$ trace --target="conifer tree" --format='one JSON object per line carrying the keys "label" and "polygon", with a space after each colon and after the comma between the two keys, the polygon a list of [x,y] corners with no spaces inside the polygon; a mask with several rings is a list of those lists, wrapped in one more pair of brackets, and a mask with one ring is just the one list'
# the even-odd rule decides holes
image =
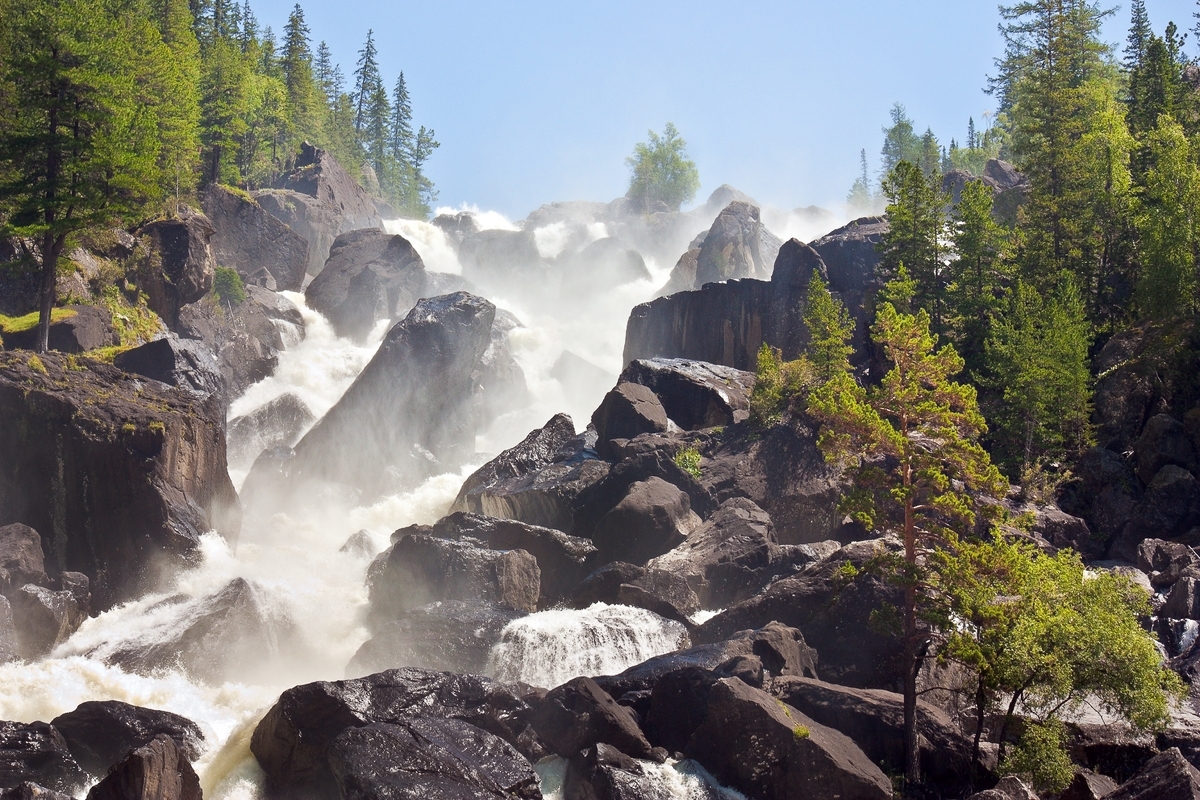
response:
{"label": "conifer tree", "polygon": [[157,54],[142,83],[144,104],[153,110],[157,120],[161,145],[159,167],[164,191],[174,195],[176,205],[194,189],[196,177],[193,167],[199,147],[200,86],[201,64],[199,44],[195,36],[190,9],[186,0],[155,0],[153,11],[165,52]]}
{"label": "conifer tree", "polygon": [[847,196],[847,203],[853,213],[863,213],[869,211],[874,203],[865,148],[860,151],[860,173],[854,182]]}
{"label": "conifer tree", "polygon": [[1166,318],[1194,311],[1198,306],[1197,255],[1200,251],[1200,170],[1197,166],[1200,155],[1178,122],[1165,114],[1160,116],[1157,128],[1148,134],[1143,149],[1148,165],[1138,203],[1137,225],[1142,269],[1136,292],[1139,315],[1143,317]]}
{"label": "conifer tree", "polygon": [[923,151],[922,140],[915,134],[913,121],[907,117],[905,107],[898,102],[893,105],[890,114],[892,123],[890,127],[883,128],[885,139],[881,152],[882,157],[881,178],[889,175],[901,161],[907,161],[913,164],[920,164]]}
{"label": "conifer tree", "polygon": [[1145,5],[1144,0],[1131,0],[1131,20],[1125,50],[1125,66],[1131,71],[1137,70],[1143,65],[1152,31]]}
{"label": "conifer tree", "polygon": [[240,183],[241,176],[236,164],[241,137],[247,132],[245,118],[247,86],[251,74],[238,44],[225,40],[218,40],[208,47],[200,86],[201,104],[200,138],[202,146],[204,182]]}
{"label": "conifer tree", "polygon": [[312,54],[309,39],[309,31],[301,6],[296,3],[289,17],[285,32],[284,45],[280,63],[287,95],[289,126],[301,138],[319,138],[319,124],[317,112],[318,92],[313,76]]}
{"label": "conifer tree", "polygon": [[946,278],[943,262],[946,252],[946,222],[944,212],[947,200],[941,189],[940,175],[927,173],[910,162],[901,161],[883,182],[883,192],[889,201],[886,211],[889,227],[879,246],[882,252],[881,271],[887,278],[895,277],[902,263],[916,284],[915,301],[918,307],[927,309],[932,317],[935,334],[945,333]]}
{"label": "conifer tree", "polygon": [[355,82],[353,93],[355,108],[354,128],[360,135],[368,122],[372,103],[377,101],[377,91],[383,87],[377,62],[377,52],[373,39],[373,30],[369,30],[363,49],[359,51],[359,57],[354,74]]}
{"label": "conifer tree", "polygon": [[837,372],[850,372],[850,359],[854,348],[849,344],[853,331],[853,322],[844,305],[833,296],[818,271],[814,270],[808,286],[807,299],[803,320],[809,335],[809,343],[804,355],[812,365],[813,376],[820,382],[829,381]]}
{"label": "conifer tree", "polygon": [[980,375],[984,368],[984,346],[993,319],[1001,310],[1001,302],[1007,277],[1002,255],[1004,231],[993,219],[993,190],[981,181],[968,181],[963,188],[959,204],[953,210],[950,228],[954,257],[947,267],[947,303],[952,312],[951,327],[956,350],[963,356],[968,376]]}

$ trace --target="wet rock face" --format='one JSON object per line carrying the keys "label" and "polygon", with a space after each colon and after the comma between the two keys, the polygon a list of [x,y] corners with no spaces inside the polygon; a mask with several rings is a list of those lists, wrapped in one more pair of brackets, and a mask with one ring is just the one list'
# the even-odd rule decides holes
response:
{"label": "wet rock face", "polygon": [[264,449],[281,446],[292,447],[302,434],[316,420],[311,411],[296,394],[286,393],[248,414],[230,420],[228,424],[228,443],[229,462],[234,465],[251,464]]}
{"label": "wet rock face", "polygon": [[127,372],[149,378],[170,385],[209,395],[215,395],[223,400],[226,396],[225,385],[216,356],[203,344],[197,341],[168,336],[118,354],[113,362],[115,366]]}
{"label": "wet rock face", "polygon": [[689,615],[693,614],[701,607],[695,594],[681,577],[671,572],[645,568],[620,561],[606,564],[593,572],[576,587],[568,602],[571,607],[582,609],[597,603],[607,603],[613,605],[627,605],[643,608],[665,618],[690,626]]}
{"label": "wet rock face", "polygon": [[69,638],[88,616],[88,605],[68,590],[55,591],[41,586],[28,584],[20,589],[13,592],[10,597],[15,625],[17,655],[26,660],[35,660],[46,655]]}
{"label": "wet rock face", "polygon": [[325,315],[339,335],[363,341],[379,319],[394,319],[406,313],[421,295],[425,279],[425,267],[419,255],[409,242],[400,235],[389,235],[377,229],[361,229],[342,234],[334,241],[324,268],[304,292],[309,306]]}
{"label": "wet rock face", "polygon": [[695,282],[696,289],[706,283],[741,278],[769,279],[781,242],[762,225],[758,207],[743,201],[735,200],[723,209],[711,226],[698,255]]}
{"label": "wet rock face", "polygon": [[700,518],[692,511],[688,495],[673,485],[655,476],[648,480],[634,483],[619,503],[598,521],[591,537],[600,550],[601,558],[604,562],[621,561],[641,565],[678,545],[701,524]]}
{"label": "wet rock face", "polygon": [[0,593],[7,594],[28,584],[45,585],[48,580],[44,567],[44,557],[40,535],[31,527],[18,523],[0,526],[0,573]]}
{"label": "wet rock face", "polygon": [[199,780],[186,755],[171,736],[159,735],[148,743],[131,751],[120,763],[114,765],[105,777],[88,792],[88,800],[202,800],[202,792]]}
{"label": "wet rock face", "polygon": [[30,366],[28,355],[0,354],[0,451],[9,455],[0,462],[0,522],[20,522],[42,532],[47,566],[50,571],[76,571],[89,576],[95,609],[103,610],[120,601],[136,597],[153,587],[161,574],[189,563],[202,534],[214,528],[232,541],[240,530],[240,505],[227,471],[222,411],[218,401],[131,376],[112,366],[82,358],[74,367],[54,353],[40,356],[41,370]]}
{"label": "wet rock face", "polygon": [[61,733],[51,725],[40,721],[27,724],[15,722],[0,722],[0,787],[14,787],[25,782],[32,782],[53,791],[73,796],[85,783],[87,778],[71,754]]}
{"label": "wet rock face", "polygon": [[210,243],[215,230],[210,220],[203,214],[186,210],[177,218],[157,220],[142,227],[136,233],[142,240],[142,245],[135,254],[139,286],[148,295],[148,305],[170,328],[174,329],[181,307],[199,300],[212,289],[216,264]]}
{"label": "wet rock face", "polygon": [[245,282],[256,284],[267,283],[268,289],[296,291],[301,288],[308,261],[308,244],[302,236],[294,231],[247,195],[214,183],[204,191],[203,208],[216,230],[210,242],[217,263],[237,270]]}
{"label": "wet rock face", "polygon": [[636,360],[628,364],[620,377],[621,381],[639,384],[648,388],[657,396],[668,418],[683,430],[695,430],[712,427],[732,425],[748,418],[750,395],[753,391],[754,373],[699,361],[657,358]]}
{"label": "wet rock face", "polygon": [[63,736],[72,754],[82,768],[93,775],[102,776],[131,751],[149,744],[162,735],[171,738],[186,760],[194,761],[200,756],[204,740],[203,734],[195,723],[177,714],[144,708],[115,701],[90,701],[80,704],[75,710],[56,717],[51,723]]}
{"label": "wet rock face", "polygon": [[295,446],[294,455],[272,464],[256,463],[242,491],[256,503],[285,503],[304,498],[314,482],[333,483],[358,494],[359,502],[367,502],[387,492],[410,488],[429,475],[454,469],[474,452],[475,426],[473,373],[488,345],[495,307],[487,301],[462,292],[420,301],[404,320],[392,327],[374,357],[334,407]]}
{"label": "wet rock face", "polygon": [[[343,731],[379,723],[403,724],[421,717],[450,721],[457,720],[494,735],[517,748],[521,755],[504,751],[509,765],[520,767],[526,754],[541,751],[528,724],[529,706],[508,689],[480,676],[441,673],[407,668],[385,672],[354,680],[307,684],[286,690],[255,730],[250,748],[268,777],[268,790],[294,795],[337,797],[338,785],[330,760],[335,741]],[[475,735],[471,730],[459,729],[460,733]]]}
{"label": "wet rock face", "polygon": [[537,704],[532,717],[533,726],[550,749],[562,757],[569,758],[585,748],[593,746],[600,742],[606,743],[635,758],[653,758],[652,748],[640,729],[635,715],[629,708],[619,705],[590,678],[580,677],[552,690]]}

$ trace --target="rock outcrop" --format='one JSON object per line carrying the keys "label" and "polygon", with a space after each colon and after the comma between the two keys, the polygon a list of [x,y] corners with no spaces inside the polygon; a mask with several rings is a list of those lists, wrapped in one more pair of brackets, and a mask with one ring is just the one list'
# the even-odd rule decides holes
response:
{"label": "rock outcrop", "polygon": [[325,264],[334,240],[343,233],[364,228],[381,228],[382,221],[371,198],[328,152],[304,142],[292,170],[275,181],[275,188],[254,193],[254,200],[306,240],[308,247],[307,272],[312,275],[319,274]]}
{"label": "rock outcrop", "polygon": [[742,201],[732,201],[716,218],[700,248],[697,260],[695,289],[709,282],[743,278],[768,279],[782,242],[762,225],[758,207]]}
{"label": "rock outcrop", "polygon": [[286,393],[247,414],[228,420],[228,460],[231,465],[250,465],[265,449],[282,446],[291,448],[316,419],[313,413],[299,397],[292,393]]}
{"label": "rock outcrop", "polygon": [[309,306],[325,315],[339,335],[363,341],[379,319],[393,319],[407,313],[421,296],[425,280],[425,267],[418,253],[404,237],[385,233],[377,229],[361,229],[342,234],[332,244],[325,266],[304,292]]}
{"label": "rock outcrop", "polygon": [[159,735],[147,744],[133,750],[119,763],[114,765],[105,777],[88,792],[87,800],[202,800],[202,792],[199,780],[187,758],[173,738],[167,735]]}
{"label": "rock outcrop", "polygon": [[93,775],[101,776],[133,750],[148,745],[161,735],[171,738],[187,760],[193,761],[200,757],[204,742],[204,735],[196,724],[187,718],[170,712],[139,707],[115,700],[83,702],[74,710],[58,716],[51,723],[63,736],[73,756],[82,768]]}
{"label": "rock outcrop", "polygon": [[488,301],[462,292],[420,301],[404,320],[392,327],[374,357],[334,407],[291,450],[257,461],[244,487],[249,502],[276,502],[305,497],[313,482],[342,485],[366,502],[384,493],[409,488],[432,473],[453,470],[474,452],[473,374],[488,345],[495,309]]}
{"label": "rock outcrop", "polygon": [[203,343],[193,340],[184,339],[171,335],[145,344],[118,354],[113,361],[115,366],[129,373],[149,378],[171,386],[193,391],[201,395],[218,397],[223,404],[226,398],[224,378],[221,374],[216,356]]}
{"label": "rock outcrop", "polygon": [[64,355],[47,354],[37,358],[15,353],[0,355],[0,451],[8,455],[0,463],[0,523],[21,522],[43,533],[47,566],[54,571],[73,571],[87,574],[98,611],[146,592],[164,572],[188,564],[203,533],[215,529],[233,540],[240,530],[240,504],[227,472],[223,418],[219,400],[141,380],[107,364],[84,359],[71,364]]}
{"label": "rock outcrop", "polygon": [[27,782],[70,797],[86,785],[87,777],[73,758],[61,733],[51,725],[44,722],[21,723],[5,721],[0,723],[0,788],[16,787]]}
{"label": "rock outcrop", "polygon": [[211,244],[217,264],[237,270],[245,282],[280,291],[298,291],[302,286],[308,262],[308,244],[303,237],[267,211],[250,196],[241,191],[213,183],[204,191],[203,207],[215,230]]}
{"label": "rock outcrop", "polygon": [[177,326],[180,309],[201,299],[212,289],[216,264],[210,243],[216,229],[205,215],[186,209],[177,217],[152,221],[135,231],[141,241],[133,256],[139,288],[147,294],[149,306],[173,331]]}

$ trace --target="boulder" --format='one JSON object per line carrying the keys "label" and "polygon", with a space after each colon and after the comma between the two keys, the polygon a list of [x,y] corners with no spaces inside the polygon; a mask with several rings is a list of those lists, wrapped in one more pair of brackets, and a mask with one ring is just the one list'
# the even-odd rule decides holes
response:
{"label": "boulder", "polygon": [[569,758],[585,748],[604,742],[635,758],[653,758],[652,749],[639,727],[636,716],[629,708],[619,705],[589,677],[578,677],[550,691],[534,708],[531,720],[534,728],[550,750],[565,758]]}
{"label": "boulder", "polygon": [[373,538],[368,530],[362,529],[351,535],[340,547],[339,552],[362,558],[372,558],[378,553]]}
{"label": "boulder", "polygon": [[455,469],[474,452],[475,434],[472,416],[473,373],[488,345],[495,307],[487,301],[463,292],[420,301],[404,320],[392,327],[369,363],[330,411],[295,446],[294,455],[281,462],[256,462],[242,490],[250,503],[285,504],[312,494],[312,484],[331,483],[348,488],[362,504],[385,494],[411,488],[430,475]]}
{"label": "boulder", "polygon": [[1147,538],[1172,538],[1181,536],[1200,523],[1200,483],[1193,474],[1177,466],[1169,464],[1158,471],[1147,487],[1140,503],[1120,533],[1110,544],[1109,557],[1133,562],[1137,559],[1137,546]]}
{"label": "boulder", "polygon": [[1139,437],[1133,444],[1134,455],[1136,460],[1138,477],[1145,483],[1149,484],[1164,466],[1173,465],[1189,470],[1195,470],[1197,463],[1197,455],[1190,434],[1181,422],[1166,414],[1157,414],[1147,421]]}
{"label": "boulder", "polygon": [[240,529],[240,504],[227,472],[223,412],[216,398],[206,398],[131,376],[115,367],[85,358],[74,364],[55,354],[42,355],[38,363],[17,354],[0,355],[0,451],[8,455],[0,461],[0,523],[20,522],[45,533],[47,569],[52,572],[75,571],[89,576],[96,612],[141,595],[156,585],[160,577],[191,562],[202,534],[214,529],[234,541]]}
{"label": "boulder", "polygon": [[1167,598],[1159,610],[1158,615],[1163,618],[1177,620],[1188,619],[1200,619],[1200,578],[1188,576],[1181,578],[1170,588]]}
{"label": "boulder", "polygon": [[598,557],[598,550],[589,540],[565,534],[559,531],[514,520],[502,519],[457,511],[436,523],[431,529],[432,535],[452,539],[467,537],[484,543],[493,550],[522,550],[535,557],[541,576],[541,591],[538,603],[539,608],[547,608],[563,599],[587,576]]}
{"label": "boulder", "polygon": [[142,242],[134,256],[139,289],[147,294],[147,305],[172,329],[176,328],[180,309],[203,298],[212,289],[216,264],[210,242],[215,231],[210,220],[203,214],[184,209],[178,217],[155,220],[143,226],[135,232]]}
{"label": "boulder", "polygon": [[845,563],[860,567],[880,553],[895,549],[898,545],[890,538],[851,543],[793,576],[778,580],[761,593],[732,607],[701,625],[693,635],[694,643],[714,643],[730,638],[736,631],[760,628],[773,621],[803,630],[806,643],[821,654],[821,675],[826,681],[859,688],[897,688],[898,661],[901,649],[898,637],[880,631],[864,637],[861,632],[871,629],[871,612],[886,603],[895,605],[900,601],[896,588],[879,577],[862,572],[848,584],[842,574]]}
{"label": "boulder", "polygon": [[1165,541],[1158,539],[1146,539],[1137,546],[1137,567],[1147,574],[1152,585],[1158,590],[1175,584],[1189,567],[1200,566],[1200,558],[1192,548],[1185,544]]}
{"label": "boulder", "polygon": [[0,789],[0,800],[74,800],[70,795],[52,790],[31,781],[26,781],[5,789]]}
{"label": "boulder", "polygon": [[[874,763],[890,774],[903,773],[905,764],[903,697],[893,692],[840,686],[805,677],[785,676],[772,679],[769,692],[818,723],[841,732],[853,740]],[[922,778],[945,796],[960,796],[968,786],[972,776],[972,742],[958,728],[954,721],[938,708],[918,701],[918,730]]]}
{"label": "boulder", "polygon": [[282,445],[288,447],[294,446],[301,436],[315,421],[315,417],[303,400],[293,393],[285,393],[253,411],[230,420],[228,424],[228,460],[233,465],[251,464],[263,450]]}
{"label": "boulder", "polygon": [[1093,420],[1098,445],[1118,453],[1129,451],[1160,398],[1161,382],[1160,360],[1154,351],[1162,347],[1163,329],[1154,323],[1145,323],[1116,333],[1104,345],[1094,359],[1093,367],[1097,375],[1093,398]]}
{"label": "boulder", "polygon": [[685,291],[690,291],[695,287],[696,275],[700,250],[700,246],[693,246],[680,256],[672,270],[666,283],[658,291],[654,297],[662,297]]}
{"label": "boulder", "polygon": [[1200,797],[1200,772],[1186,760],[1177,748],[1171,748],[1151,758],[1140,771],[1110,794],[1105,795],[1106,800],[1194,800]]}
{"label": "boulder", "polygon": [[[96,305],[69,305],[55,309],[55,314],[61,315],[57,321],[53,321],[50,327],[48,343],[51,350],[74,354],[119,344],[119,339],[113,329],[111,313],[104,307]],[[3,334],[3,346],[7,349],[36,349],[37,326],[25,331]]]}
{"label": "boulder", "polygon": [[126,372],[145,377],[173,386],[216,397],[224,403],[226,399],[225,385],[216,356],[203,343],[171,335],[123,352],[117,355],[112,364]]}
{"label": "boulder", "polygon": [[195,762],[201,755],[205,738],[198,725],[182,716],[166,711],[144,708],[117,701],[85,701],[74,710],[58,716],[51,723],[62,735],[79,766],[93,775],[101,776],[133,750],[149,745],[160,735],[171,739],[185,760]]}
{"label": "boulder", "polygon": [[192,599],[181,596],[168,598],[160,603],[158,611],[174,605],[173,623],[162,627],[158,636],[102,644],[91,654],[131,672],[145,675],[171,668],[180,669],[193,678],[217,685],[229,680],[264,680],[290,658],[296,656],[293,623],[273,608],[262,596],[261,590],[242,578],[235,578],[214,594]]}
{"label": "boulder", "polygon": [[46,585],[48,581],[44,566],[44,555],[40,536],[37,531],[26,525],[15,523],[10,525],[0,526],[0,593],[5,594],[29,584]]}
{"label": "boulder", "polygon": [[[716,679],[698,700],[704,704],[694,710],[699,723],[687,738],[683,753],[701,763],[719,782],[755,797],[770,800],[801,797],[892,798],[891,781],[850,738],[815,721],[764,692],[733,678]],[[650,714],[658,716],[668,712],[658,706],[669,698],[655,690]]]}
{"label": "boulder", "polygon": [[504,740],[461,720],[418,717],[393,724],[378,723],[344,729],[330,746],[328,760],[339,798],[349,800],[449,798],[509,800],[516,798],[531,800],[542,797],[537,775],[527,760]]}
{"label": "boulder", "polygon": [[1000,780],[993,788],[972,794],[967,800],[1040,800],[1037,794],[1018,777],[1014,775],[1009,775]]}
{"label": "boulder", "polygon": [[618,380],[646,386],[656,395],[668,418],[684,431],[732,425],[748,418],[750,397],[755,381],[753,373],[707,363],[682,359],[656,359],[637,359],[627,365]]}
{"label": "boulder", "polygon": [[22,659],[31,661],[39,659],[67,640],[88,617],[88,608],[86,604],[81,604],[71,591],[56,591],[30,583],[10,595],[15,623],[17,655]]}
{"label": "boulder", "polygon": [[456,248],[465,238],[479,232],[480,228],[473,214],[467,210],[453,214],[440,214],[433,219],[431,224],[442,230],[450,244]]}
{"label": "boulder", "polygon": [[494,603],[515,611],[536,612],[540,588],[540,571],[536,559],[525,550],[490,550],[480,542],[469,539],[449,540],[421,533],[407,533],[379,558],[382,565],[370,579],[371,619],[378,622],[393,619],[397,614],[434,602],[458,600],[478,600]]}
{"label": "boulder", "polygon": [[[175,330],[181,338],[202,342],[216,357],[216,363],[225,384],[225,403],[227,404],[244,393],[251,385],[271,375],[278,365],[278,349],[274,345],[281,337],[275,325],[254,312],[257,293],[269,291],[252,286],[247,288],[247,300],[236,306],[220,305],[211,295],[201,301],[181,308]],[[269,325],[271,334],[268,341],[264,341],[250,331],[251,323],[260,323],[264,321]]]}
{"label": "boulder", "polygon": [[357,677],[389,669],[405,667],[479,674],[486,672],[491,648],[499,641],[506,625],[525,614],[492,602],[469,600],[451,600],[437,602],[395,614],[389,621],[378,623],[375,635],[361,646],[347,666],[346,677]]}
{"label": "boulder", "polygon": [[638,280],[651,280],[651,275],[641,254],[615,237],[605,237],[593,241],[576,254],[565,258],[562,288],[564,295],[587,297]]}
{"label": "boulder", "polygon": [[854,295],[867,291],[876,279],[875,271],[880,261],[878,246],[888,229],[888,222],[884,216],[858,218],[810,243],[813,249],[819,254],[828,271],[828,279],[832,290]]}
{"label": "boulder", "polygon": [[271,289],[297,291],[301,288],[308,263],[308,244],[304,238],[266,210],[246,193],[214,182],[204,192],[202,201],[205,214],[212,221],[215,231],[210,241],[217,264],[237,270],[247,283],[258,283],[264,269],[270,279]]}
{"label": "boulder", "polygon": [[324,267],[304,291],[307,305],[327,317],[338,335],[363,342],[378,320],[397,318],[407,313],[421,296],[425,277],[425,267],[419,255],[408,240],[399,235],[389,235],[378,229],[361,229],[342,234],[333,243]]}
{"label": "boulder", "polygon": [[517,318],[509,312],[498,309],[490,333],[489,342],[475,371],[475,382],[479,389],[478,423],[481,427],[489,424],[498,417],[512,410],[525,407],[531,398],[524,372],[514,357],[508,336],[512,330],[523,326]]}
{"label": "boulder", "polygon": [[629,605],[649,610],[662,617],[690,626],[689,616],[699,609],[699,602],[695,594],[681,578],[669,572],[648,569],[624,562],[607,563],[593,572],[576,588],[567,602],[572,607],[579,609],[586,608],[595,603],[607,603],[613,605]]}
{"label": "boulder", "polygon": [[640,565],[680,544],[701,524],[700,518],[691,510],[689,495],[656,476],[648,480],[632,484],[624,498],[598,522],[591,537],[600,551],[600,557],[604,562],[623,561]]}
{"label": "boulder", "polygon": [[466,511],[501,518],[512,519],[569,533],[574,533],[579,498],[585,490],[601,481],[609,472],[609,464],[599,459],[595,451],[596,433],[592,430],[576,436],[571,418],[563,413],[553,416],[542,428],[533,431],[519,444],[505,451],[472,474],[464,483],[450,511]]}
{"label": "boulder", "polygon": [[1083,518],[1099,543],[1107,549],[1111,542],[1123,529],[1133,514],[1142,496],[1142,487],[1131,469],[1118,454],[1105,448],[1093,447],[1084,452],[1076,464],[1073,479],[1067,483],[1060,492],[1058,503],[1065,512]]}
{"label": "boulder", "polygon": [[[562,788],[562,800],[641,800],[660,797],[660,785],[644,773],[637,762],[616,748],[604,743],[600,743],[570,756]],[[688,800],[716,800],[715,792],[712,796],[696,796],[689,792]]]}
{"label": "boulder", "polygon": [[254,193],[254,198],[262,207],[304,238],[308,245],[308,274],[317,275],[326,262],[333,242],[340,234],[363,228],[380,228],[382,223],[379,213],[370,197],[328,152],[305,142],[295,160],[294,169],[278,178],[273,189]]}
{"label": "boulder", "polygon": [[592,423],[597,433],[597,450],[604,457],[612,454],[612,439],[631,439],[640,434],[667,431],[670,424],[666,412],[656,394],[650,388],[622,380],[605,397],[592,416]]}
{"label": "boulder", "polygon": [[674,549],[649,561],[646,567],[664,571],[683,578],[696,593],[704,608],[725,608],[754,596],[773,579],[817,560],[817,555],[807,545],[785,548],[778,546],[770,517],[750,499],[732,498],[721,505],[713,515]]}
{"label": "boulder", "polygon": [[240,330],[257,339],[266,346],[279,351],[285,350],[303,340],[305,333],[305,323],[300,309],[283,295],[264,287],[251,284],[245,287],[247,299],[227,311],[226,316]]}
{"label": "boulder", "polygon": [[722,210],[711,226],[698,255],[695,284],[695,289],[706,283],[741,278],[753,278],[766,279],[770,277],[772,268],[782,243],[762,225],[758,207],[736,199]]}
{"label": "boulder", "polygon": [[202,800],[202,792],[199,780],[186,755],[170,735],[158,735],[149,743],[131,751],[120,763],[114,765],[105,777],[88,792],[87,800]]}
{"label": "boulder", "polygon": [[354,680],[310,683],[285,690],[254,731],[250,749],[266,774],[268,790],[287,793],[308,790],[318,792],[337,792],[334,774],[330,771],[329,756],[335,739],[346,729],[363,727],[376,723],[395,724],[421,717],[460,720],[500,737],[527,756],[542,753],[528,724],[530,707],[509,689],[480,676],[442,673],[409,668],[388,671]]}
{"label": "boulder", "polygon": [[0,725],[0,787],[15,787],[25,782],[31,782],[50,790],[72,796],[86,785],[87,777],[73,758],[62,735],[53,726],[43,722],[26,723],[3,721]]}
{"label": "boulder", "polygon": [[1086,769],[1080,769],[1076,773],[1070,784],[1059,796],[1059,800],[1099,800],[1111,794],[1117,787],[1116,782],[1106,776],[1098,774]]}

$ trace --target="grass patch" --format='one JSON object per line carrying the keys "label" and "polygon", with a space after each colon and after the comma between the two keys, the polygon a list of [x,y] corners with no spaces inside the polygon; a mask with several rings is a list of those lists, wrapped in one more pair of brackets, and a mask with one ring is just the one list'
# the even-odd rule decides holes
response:
{"label": "grass patch", "polygon": [[30,369],[43,375],[48,374],[48,371],[44,363],[37,354],[30,356],[27,361],[27,365]]}
{"label": "grass patch", "polygon": [[155,420],[149,423],[149,430],[156,433],[160,434],[160,435],[165,433],[165,427],[163,422]]}
{"label": "grass patch", "polygon": [[681,449],[674,455],[674,462],[680,469],[698,480],[701,478],[701,472],[700,465],[701,455],[697,447],[693,446],[689,446]]}
{"label": "grass patch", "polygon": [[[139,295],[136,304],[130,302],[114,284],[104,287],[99,301],[111,313],[113,330],[117,334],[121,349],[128,349],[150,341],[163,331],[164,327],[158,316],[147,306],[145,295]],[[110,362],[116,353],[106,359],[96,356],[99,350],[90,352],[89,356]],[[111,348],[101,348],[106,351]]]}
{"label": "grass patch", "polygon": [[[0,334],[14,334],[26,332],[36,328],[39,320],[39,312],[35,311],[19,317],[11,317],[0,314]],[[77,313],[74,309],[61,308],[53,308],[51,314],[51,324],[75,317]]]}
{"label": "grass patch", "polygon": [[796,725],[792,730],[793,735],[796,740],[807,739],[810,735],[810,731],[805,725]]}
{"label": "grass patch", "polygon": [[118,345],[109,347],[99,348],[88,351],[84,354],[86,358],[108,364],[112,364],[116,356],[132,348],[130,346]]}

